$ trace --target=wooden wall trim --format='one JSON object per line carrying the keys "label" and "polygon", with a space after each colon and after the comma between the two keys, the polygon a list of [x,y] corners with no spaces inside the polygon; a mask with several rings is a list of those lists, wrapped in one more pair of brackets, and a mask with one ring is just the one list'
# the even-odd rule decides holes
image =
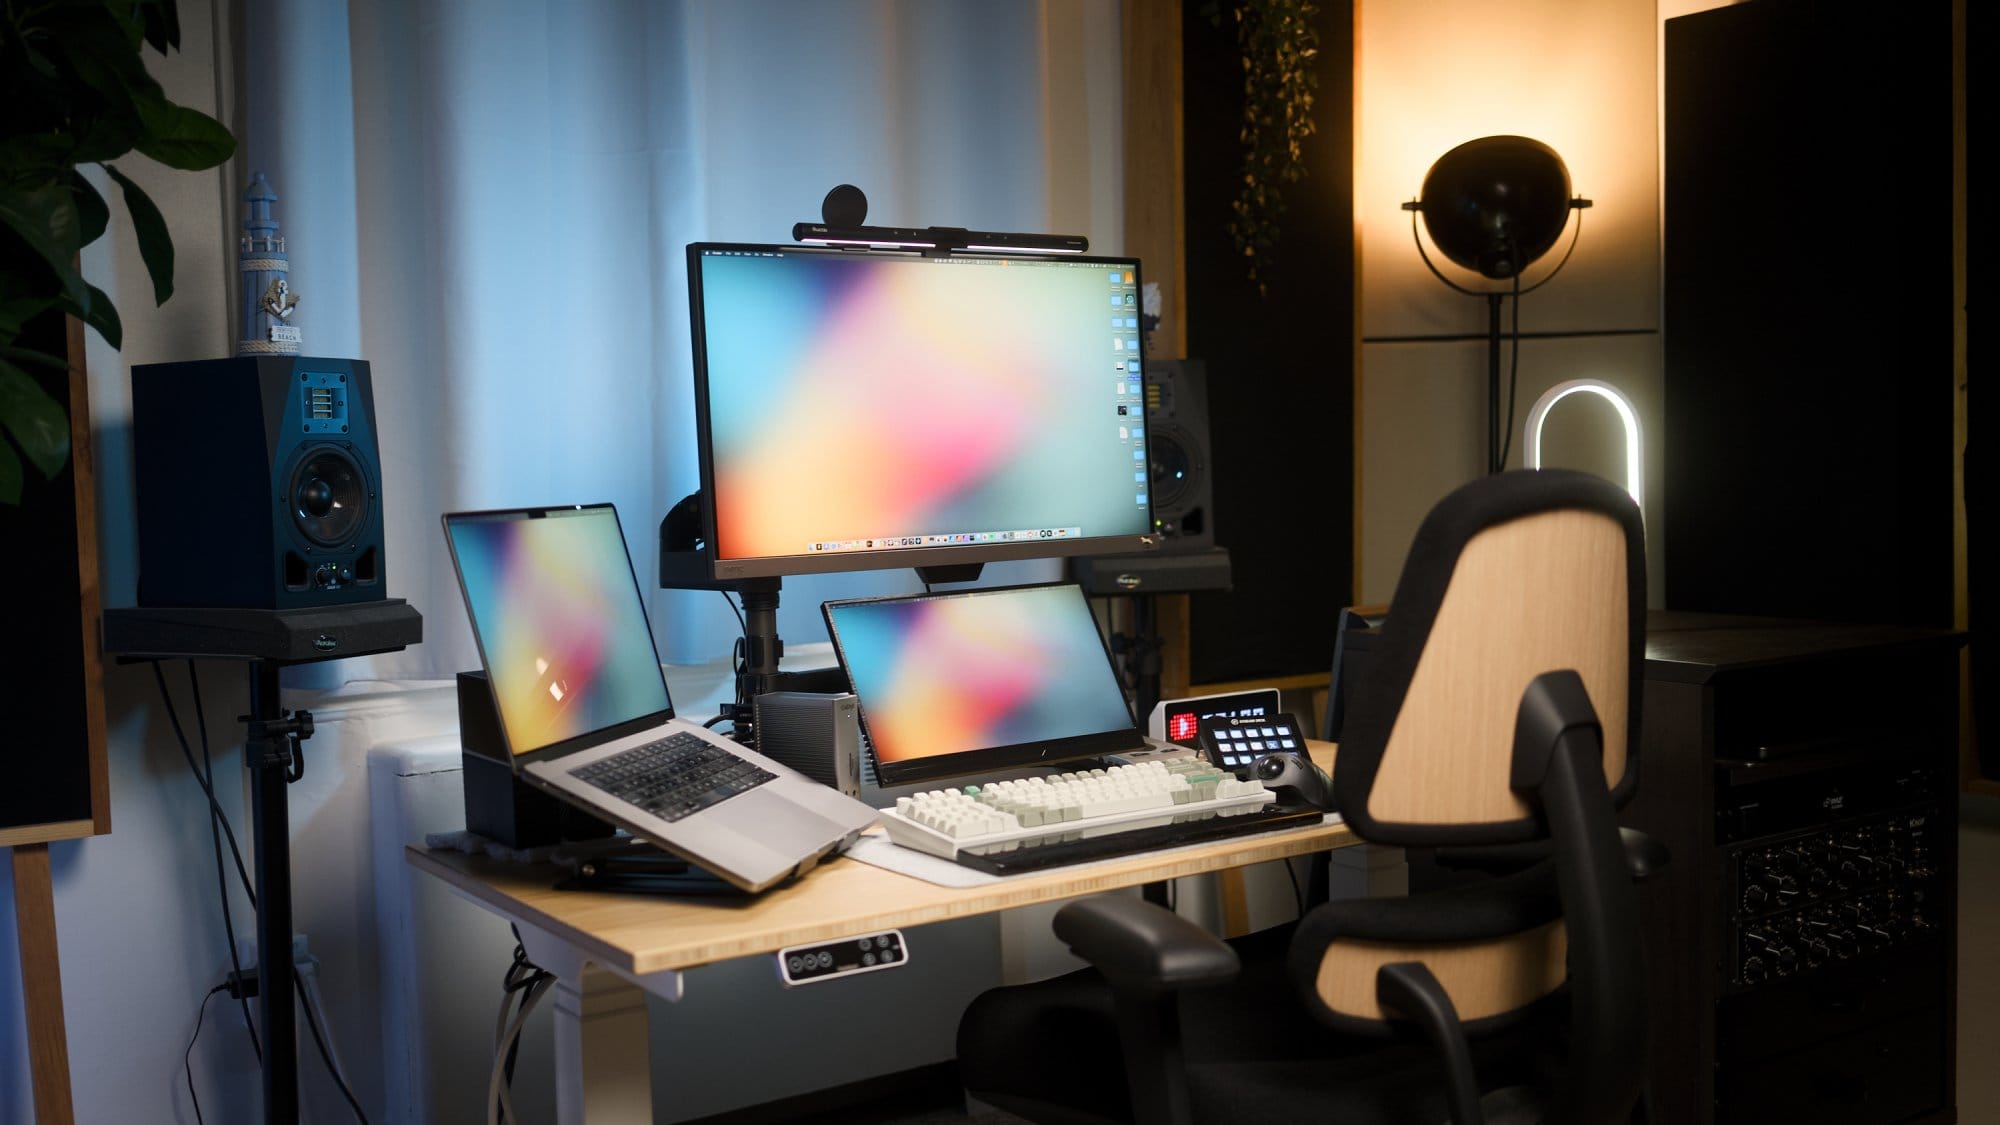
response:
{"label": "wooden wall trim", "polygon": [[107,753],[107,726],[100,624],[103,609],[96,499],[96,479],[83,322],[70,315],[65,320],[70,371],[68,379],[80,600],[80,619],[85,718],[93,834],[111,832],[111,807]]}
{"label": "wooden wall trim", "polygon": [[1168,0],[1128,0],[1122,12],[1124,136],[1124,221],[1125,253],[1141,258],[1145,282],[1159,286],[1162,314],[1160,329],[1148,337],[1148,358],[1185,358],[1187,354],[1183,165],[1182,4]]}
{"label": "wooden wall trim", "polygon": [[[1122,9],[1122,66],[1124,154],[1124,253],[1141,259],[1144,283],[1159,286],[1161,309],[1160,327],[1146,336],[1147,359],[1177,359],[1187,357],[1187,327],[1183,161],[1182,5],[1176,0],[1127,0]],[[1189,691],[1191,621],[1187,594],[1157,596],[1156,626],[1161,646],[1160,690],[1163,699],[1184,696]]]}

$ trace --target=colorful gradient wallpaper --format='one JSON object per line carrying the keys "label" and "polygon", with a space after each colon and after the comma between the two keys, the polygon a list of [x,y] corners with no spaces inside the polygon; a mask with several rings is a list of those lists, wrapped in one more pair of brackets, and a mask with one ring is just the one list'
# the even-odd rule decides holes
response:
{"label": "colorful gradient wallpaper", "polygon": [[572,510],[552,510],[544,519],[497,513],[446,516],[446,529],[475,631],[512,752],[518,755],[670,708],[669,699],[617,518],[608,505]]}
{"label": "colorful gradient wallpaper", "polygon": [[919,258],[809,251],[731,254],[697,246],[719,559],[807,555],[815,543],[1048,528],[1079,528],[1084,536],[1150,532],[1140,399],[1138,308],[1133,263]]}
{"label": "colorful gradient wallpaper", "polygon": [[1084,597],[1074,584],[976,591],[909,598],[828,603],[831,628],[859,700],[864,722],[879,760],[884,764],[1133,728],[1132,719]]}

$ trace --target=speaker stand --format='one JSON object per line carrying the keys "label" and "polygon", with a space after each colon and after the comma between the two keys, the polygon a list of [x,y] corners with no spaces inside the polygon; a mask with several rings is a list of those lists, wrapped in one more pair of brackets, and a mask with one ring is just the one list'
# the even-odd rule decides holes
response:
{"label": "speaker stand", "polygon": [[[287,785],[303,768],[301,741],[313,733],[310,714],[302,711],[287,719],[281,707],[278,667],[266,659],[249,661],[250,714],[244,718],[249,731],[244,761],[251,774],[254,870],[257,895],[260,1034],[264,1075],[264,1116],[267,1123],[298,1121],[298,1066],[294,994],[291,977],[292,914]],[[283,964],[282,978],[274,968],[274,962]]]}
{"label": "speaker stand", "polygon": [[299,1119],[296,1007],[292,973],[292,910],[287,785],[303,775],[302,741],[313,734],[309,712],[285,713],[281,705],[279,672],[282,666],[401,650],[422,640],[422,617],[399,599],[310,610],[127,608],[105,611],[104,650],[127,662],[182,656],[247,660],[249,709],[244,759],[251,776],[253,878],[257,902],[259,1036],[262,1054],[264,1120],[273,1125],[296,1125]]}

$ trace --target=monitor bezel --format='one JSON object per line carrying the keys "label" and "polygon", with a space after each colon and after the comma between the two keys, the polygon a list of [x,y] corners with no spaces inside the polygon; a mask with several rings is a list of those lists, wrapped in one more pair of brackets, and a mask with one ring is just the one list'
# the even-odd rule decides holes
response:
{"label": "monitor bezel", "polygon": [[[1128,727],[1082,735],[891,762],[876,754],[874,763],[879,786],[886,788],[946,778],[982,775],[1029,766],[1048,766],[1131,752],[1148,744],[1137,720],[1132,718]],[[999,595],[1024,590],[1065,587],[1073,590],[1088,610],[1088,598],[1079,584],[1069,582],[1048,582],[921,593],[822,601],[822,616],[841,666],[859,700],[859,723],[871,749],[875,742],[868,728],[868,705],[847,671],[847,655],[834,619],[834,608],[865,604]],[[1093,616],[1093,625],[1114,683],[1123,691],[1109,647]],[[1131,719],[1132,700],[1124,698],[1125,711]]]}
{"label": "monitor bezel", "polygon": [[[1001,253],[953,251],[949,255],[908,251],[729,242],[696,242],[687,245],[691,345],[693,354],[694,410],[700,483],[702,551],[708,556],[710,576],[718,581],[891,569],[954,567],[1004,561],[1155,552],[1160,547],[1152,491],[1149,487],[1143,532],[1009,543],[954,544],[848,552],[723,558],[717,553],[719,516],[714,503],[714,451],[710,421],[706,337],[700,261],[708,251],[773,251],[795,256],[819,256],[909,260],[940,257],[986,260],[1024,260],[1042,263],[1130,267],[1140,292],[1144,283],[1138,258],[1019,252]],[[1147,465],[1151,465],[1151,427],[1147,425],[1143,439]],[[1143,388],[1145,359],[1142,348],[1140,377]]]}

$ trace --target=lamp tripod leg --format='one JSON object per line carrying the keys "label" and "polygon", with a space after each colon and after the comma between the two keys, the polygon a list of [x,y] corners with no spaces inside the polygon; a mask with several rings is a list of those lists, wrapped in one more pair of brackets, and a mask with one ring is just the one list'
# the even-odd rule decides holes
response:
{"label": "lamp tripod leg", "polygon": [[1488,309],[1488,456],[1489,474],[1500,472],[1505,466],[1501,463],[1500,405],[1501,351],[1501,304],[1503,293],[1486,293]]}

